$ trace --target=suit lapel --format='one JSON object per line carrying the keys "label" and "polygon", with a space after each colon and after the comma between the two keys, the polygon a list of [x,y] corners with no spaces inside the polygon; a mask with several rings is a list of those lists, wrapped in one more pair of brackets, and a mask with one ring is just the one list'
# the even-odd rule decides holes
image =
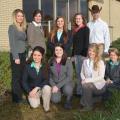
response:
{"label": "suit lapel", "polygon": [[51,65],[51,70],[52,70],[54,74],[58,76],[58,74],[56,68],[55,62],[54,61],[52,67]]}

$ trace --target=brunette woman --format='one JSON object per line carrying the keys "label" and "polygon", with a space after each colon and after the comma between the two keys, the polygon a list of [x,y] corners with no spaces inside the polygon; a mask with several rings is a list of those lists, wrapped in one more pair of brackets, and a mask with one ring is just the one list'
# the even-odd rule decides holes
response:
{"label": "brunette woman", "polygon": [[31,53],[31,57],[28,61],[28,63],[25,68],[23,76],[23,86],[25,91],[26,91],[30,105],[33,108],[37,108],[40,104],[40,98],[42,95],[43,103],[43,107],[46,112],[48,112],[50,109],[50,104],[51,90],[50,86],[48,84],[48,73],[46,64],[44,64],[43,57],[45,51],[44,48],[40,47],[41,46],[36,46],[33,50],[32,55]]}
{"label": "brunette woman", "polygon": [[52,55],[54,53],[54,49],[56,44],[59,43],[61,43],[64,47],[67,54],[70,55],[70,50],[72,43],[71,33],[66,29],[66,24],[64,18],[62,16],[58,16],[60,17],[56,17],[58,18],[56,19],[54,27],[49,37],[48,42],[48,47],[51,51]]}
{"label": "brunette woman", "polygon": [[86,25],[86,21],[84,16],[80,13],[76,13],[74,17],[74,25],[72,33],[73,35],[73,54],[75,61],[76,74],[77,78],[77,86],[76,93],[77,95],[81,95],[82,94],[81,79],[80,75],[82,64],[84,59],[87,55],[88,48],[89,44],[89,29]]}
{"label": "brunette woman", "polygon": [[120,65],[119,56],[119,52],[117,48],[111,48],[109,51],[109,56],[110,60],[107,62],[106,67],[105,75],[106,83],[108,88],[113,88],[120,89]]}
{"label": "brunette woman", "polygon": [[73,80],[72,82],[73,76],[73,70],[72,63],[70,59],[67,59],[67,57],[65,53],[64,48],[62,44],[59,43],[55,45],[54,56],[50,61],[50,84],[52,88],[52,94],[51,101],[54,103],[59,103],[61,101],[62,93],[66,96],[66,101],[64,106],[66,109],[70,109],[72,107],[71,105],[71,101],[73,93]]}
{"label": "brunette woman", "polygon": [[36,46],[40,46],[44,48],[46,51],[46,45],[45,40],[43,27],[41,23],[42,19],[42,14],[41,10],[37,9],[38,10],[34,10],[33,15],[33,19],[32,24],[31,22],[28,26],[27,32],[28,44],[30,49],[28,49],[32,51],[32,49]]}

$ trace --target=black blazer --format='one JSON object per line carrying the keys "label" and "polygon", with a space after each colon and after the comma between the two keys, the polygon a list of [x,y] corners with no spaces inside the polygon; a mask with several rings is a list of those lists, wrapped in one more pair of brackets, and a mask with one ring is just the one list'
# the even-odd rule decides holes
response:
{"label": "black blazer", "polygon": [[113,83],[115,86],[120,88],[120,63],[113,68],[111,69],[110,61],[108,61],[106,65],[105,76],[106,81],[108,79],[109,79],[113,81]]}
{"label": "black blazer", "polygon": [[81,28],[75,33],[73,35],[73,55],[81,55],[86,57],[87,55],[88,48],[89,44],[89,29],[86,25],[85,27]]}
{"label": "black blazer", "polygon": [[33,88],[37,87],[41,87],[41,89],[44,85],[48,85],[48,80],[46,80],[45,73],[44,72],[44,68],[45,70],[44,66],[40,68],[39,72],[37,75],[36,69],[30,66],[32,65],[28,64],[25,66],[25,68],[23,73],[23,77],[22,84],[24,89],[28,94]]}
{"label": "black blazer", "polygon": [[51,38],[49,36],[48,41],[48,47],[51,51],[53,54],[55,46],[57,43],[59,43],[63,44],[64,47],[67,54],[69,54],[69,51],[72,45],[72,38],[71,31],[68,31],[67,35],[68,33],[68,40],[66,44],[64,44],[63,33],[62,34],[59,41],[58,42],[57,34],[57,32],[54,37],[54,42],[55,43],[51,42]]}

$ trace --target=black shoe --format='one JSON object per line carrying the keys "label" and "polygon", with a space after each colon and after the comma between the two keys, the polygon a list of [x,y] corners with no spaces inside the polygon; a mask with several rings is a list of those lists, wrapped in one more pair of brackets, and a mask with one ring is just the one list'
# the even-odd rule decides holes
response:
{"label": "black shoe", "polygon": [[67,109],[71,109],[72,107],[72,106],[71,102],[67,102],[64,104],[64,108]]}

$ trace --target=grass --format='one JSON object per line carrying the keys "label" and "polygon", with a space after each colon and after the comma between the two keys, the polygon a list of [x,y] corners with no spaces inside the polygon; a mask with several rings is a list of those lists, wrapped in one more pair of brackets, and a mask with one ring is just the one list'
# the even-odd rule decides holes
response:
{"label": "grass", "polygon": [[[87,112],[80,112],[79,105],[79,101],[80,99],[74,96],[73,99],[73,106],[72,110],[65,110],[63,106],[64,106],[64,99],[61,101],[63,102],[57,105],[51,104],[51,110],[49,113],[45,113],[43,109],[42,104],[39,108],[35,109],[31,109],[29,105],[27,104],[19,104],[21,105],[13,104],[11,101],[11,97],[9,94],[5,96],[4,95],[4,100],[5,101],[1,102],[1,94],[4,93],[5,90],[9,89],[10,91],[11,87],[11,84],[10,86],[11,80],[11,74],[9,58],[9,53],[5,52],[1,52],[3,53],[0,53],[0,119],[3,120],[120,120],[120,91],[115,90],[114,89],[112,98],[104,103],[98,103],[93,111]],[[117,47],[120,51],[120,39],[117,40],[117,41],[112,44],[112,47]]]}
{"label": "grass", "polygon": [[3,102],[0,106],[0,118],[2,118],[2,120],[38,120],[120,120],[120,92],[115,90],[115,91],[112,92],[114,93],[111,99],[104,104],[100,103],[96,104],[96,106],[94,110],[93,111],[85,112],[80,112],[79,106],[79,98],[74,96],[73,101],[73,109],[71,110],[65,110],[63,106],[64,104],[64,100],[63,98],[62,103],[56,105],[51,103],[51,111],[47,113],[45,113],[43,109],[42,104],[41,105],[41,106],[35,109],[31,109],[29,105],[27,104],[18,104],[20,105],[14,104],[12,103],[10,98]]}

